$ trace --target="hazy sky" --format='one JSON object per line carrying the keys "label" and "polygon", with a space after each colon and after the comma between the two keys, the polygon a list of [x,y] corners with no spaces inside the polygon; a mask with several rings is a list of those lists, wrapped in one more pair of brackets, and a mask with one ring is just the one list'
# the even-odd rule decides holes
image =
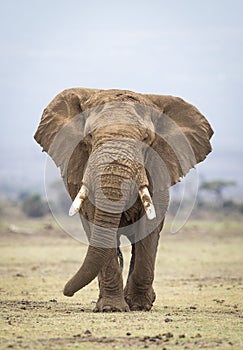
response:
{"label": "hazy sky", "polygon": [[90,1],[74,0],[9,0],[0,2],[1,78],[1,161],[0,182],[4,179],[18,183],[26,181],[37,182],[43,177],[43,169],[44,157],[39,146],[33,141],[33,136],[43,110],[53,97],[62,90],[69,87],[119,88],[149,93],[170,94],[179,96],[196,105],[209,120],[215,131],[213,139],[214,153],[198,168],[207,179],[222,177],[241,180],[241,174],[243,158],[243,116],[243,0],[183,0],[162,1],[156,0]]}

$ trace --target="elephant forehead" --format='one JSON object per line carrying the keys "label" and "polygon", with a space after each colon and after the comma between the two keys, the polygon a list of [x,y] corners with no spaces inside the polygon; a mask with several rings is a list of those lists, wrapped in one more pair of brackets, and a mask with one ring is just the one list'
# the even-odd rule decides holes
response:
{"label": "elephant forehead", "polygon": [[122,125],[123,127],[125,126],[128,128],[134,126],[145,128],[154,131],[154,126],[151,120],[151,114],[149,108],[141,105],[132,103],[124,102],[115,102],[117,103],[112,103],[101,105],[89,111],[87,121],[85,127],[85,135],[89,134],[88,133],[98,129],[102,129],[105,127],[110,126],[118,128]]}
{"label": "elephant forehead", "polygon": [[141,125],[127,124],[128,123],[123,124],[123,123],[119,124],[115,124],[100,126],[99,128],[95,129],[95,140],[98,142],[117,142],[116,140],[121,140],[125,138],[127,141],[125,142],[129,142],[129,139],[134,140],[140,139],[143,132],[143,129]]}

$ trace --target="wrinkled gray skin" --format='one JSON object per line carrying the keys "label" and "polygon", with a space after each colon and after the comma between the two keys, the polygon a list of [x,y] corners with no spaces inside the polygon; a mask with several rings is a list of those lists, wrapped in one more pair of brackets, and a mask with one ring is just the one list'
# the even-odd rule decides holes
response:
{"label": "wrinkled gray skin", "polygon": [[[80,210],[81,219],[89,240],[89,247],[83,263],[79,270],[67,283],[64,289],[65,296],[71,296],[98,276],[100,292],[95,311],[113,311],[150,310],[155,299],[153,287],[155,261],[159,237],[168,203],[168,188],[175,183],[197,163],[203,160],[211,150],[209,139],[212,135],[212,130],[206,119],[195,107],[176,97],[155,95],[143,95],[129,91],[115,90],[99,90],[78,88],[66,90],[57,96],[46,108],[35,136],[36,140],[61,168],[63,178],[72,199],[76,196],[82,184],[88,189],[88,195],[85,199]],[[120,234],[126,235],[132,244],[132,255],[129,274],[125,288],[123,288],[122,271],[118,261]],[[145,186],[148,188],[156,210],[156,218],[149,221],[137,191]],[[70,146],[74,139],[78,139],[74,146]]]}

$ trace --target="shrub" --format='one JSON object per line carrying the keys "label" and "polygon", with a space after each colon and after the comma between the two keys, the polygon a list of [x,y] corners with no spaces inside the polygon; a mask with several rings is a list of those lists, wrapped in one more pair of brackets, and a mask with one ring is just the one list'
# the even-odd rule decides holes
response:
{"label": "shrub", "polygon": [[33,195],[29,195],[23,200],[22,205],[22,209],[25,214],[29,217],[42,217],[47,214],[48,210],[48,207],[46,202],[42,200],[41,196],[38,194],[31,194]]}

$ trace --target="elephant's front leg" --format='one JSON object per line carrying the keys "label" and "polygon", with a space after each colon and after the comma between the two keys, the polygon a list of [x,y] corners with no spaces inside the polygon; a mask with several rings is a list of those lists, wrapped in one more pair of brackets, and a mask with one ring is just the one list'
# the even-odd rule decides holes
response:
{"label": "elephant's front leg", "polygon": [[94,311],[97,312],[106,312],[125,311],[129,311],[129,307],[124,298],[123,285],[122,274],[122,270],[118,262],[117,254],[117,250],[114,248],[114,253],[112,257],[102,269],[98,276],[99,286],[100,291],[99,298],[96,304]]}
{"label": "elephant's front leg", "polygon": [[163,224],[158,228],[146,237],[140,241],[136,242],[134,251],[135,257],[134,267],[133,268],[131,274],[128,278],[127,284],[124,292],[125,296],[125,299],[129,306],[131,311],[139,311],[137,310],[149,311],[151,308],[156,297],[153,287],[155,261],[157,250],[159,237]]}

